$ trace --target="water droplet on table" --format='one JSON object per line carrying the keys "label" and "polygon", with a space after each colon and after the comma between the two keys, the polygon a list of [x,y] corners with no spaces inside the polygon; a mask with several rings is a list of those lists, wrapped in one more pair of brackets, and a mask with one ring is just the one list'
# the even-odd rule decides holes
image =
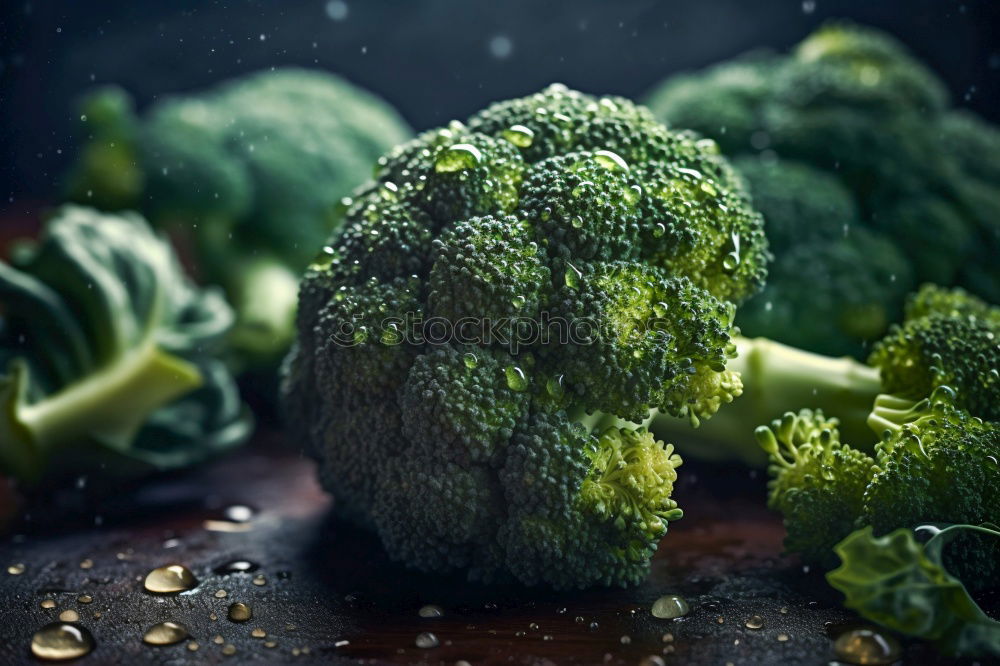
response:
{"label": "water droplet on table", "polygon": [[652,606],[651,610],[651,614],[655,617],[662,619],[673,619],[687,615],[690,611],[689,603],[683,598],[677,595],[666,595],[657,599]]}
{"label": "water droplet on table", "polygon": [[197,581],[192,572],[185,566],[177,564],[172,564],[152,570],[146,577],[144,584],[145,589],[150,592],[162,594],[172,594],[192,589],[197,585]]}
{"label": "water droplet on table", "polygon": [[860,628],[847,631],[840,635],[834,642],[834,651],[838,659],[847,663],[863,665],[881,665],[890,664],[900,659],[902,655],[902,649],[900,643],[892,636],[871,628]]}
{"label": "water droplet on table", "polygon": [[184,625],[170,621],[166,621],[154,625],[147,630],[143,637],[143,642],[152,645],[171,645],[179,642],[187,638],[189,634],[187,629]]}
{"label": "water droplet on table", "polygon": [[94,639],[88,630],[82,627],[64,623],[51,623],[43,627],[33,635],[31,645],[32,654],[39,659],[54,661],[59,661],[79,658],[91,652],[95,645]]}

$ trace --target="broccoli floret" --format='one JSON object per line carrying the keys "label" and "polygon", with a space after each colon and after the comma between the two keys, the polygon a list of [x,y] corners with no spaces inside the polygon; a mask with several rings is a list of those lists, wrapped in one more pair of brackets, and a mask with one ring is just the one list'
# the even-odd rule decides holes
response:
{"label": "broccoli floret", "polygon": [[[926,286],[909,300],[906,319],[876,344],[865,367],[851,360],[819,357],[762,339],[735,339],[739,354],[727,367],[740,373],[746,395],[702,428],[708,436],[733,438],[737,428],[748,420],[806,403],[817,408],[791,411],[756,431],[758,443],[769,456],[772,477],[770,503],[784,514],[788,535],[785,546],[812,562],[831,567],[833,546],[856,529],[870,524],[878,534],[928,523],[981,523],[992,520],[1000,498],[1000,437],[996,407],[1000,393],[1000,344],[1000,311],[963,291]],[[972,534],[961,536],[963,546],[949,555],[949,566],[963,573],[975,573],[982,585],[996,582],[999,573],[996,543]],[[655,417],[651,424],[662,438],[676,432],[676,424]]]}
{"label": "broccoli floret", "polygon": [[476,580],[510,579],[562,588],[632,583],[642,578],[668,522],[682,516],[671,494],[680,457],[639,424],[654,407],[691,423],[707,419],[741,392],[739,376],[728,369],[735,303],[761,289],[769,256],[759,214],[713,142],[667,131],[646,110],[620,98],[596,98],[554,86],[527,98],[498,103],[463,123],[424,133],[379,159],[374,179],[346,207],[346,223],[311,264],[302,283],[298,317],[299,337],[285,365],[284,397],[296,436],[305,439],[340,515],[374,529],[392,557],[426,571],[462,570]]}
{"label": "broccoli floret", "polygon": [[[978,524],[993,520],[1000,498],[1000,469],[996,462],[1000,449],[1000,430],[994,422],[984,421],[955,406],[955,393],[944,385],[919,402],[888,395],[877,397],[868,425],[883,432],[873,458],[837,441],[836,420],[824,421],[822,414],[804,410],[757,429],[757,439],[771,458],[770,505],[783,513],[787,530],[786,548],[828,569],[836,563],[833,547],[856,529],[870,525],[878,535],[903,527],[914,529],[923,524],[963,523]],[[961,547],[949,550],[947,561],[949,568],[971,579],[973,587],[989,586],[998,579],[1000,550],[996,541],[972,533],[960,537]],[[779,442],[789,451],[787,460]]]}
{"label": "broccoli floret", "polygon": [[831,568],[836,562],[832,547],[851,532],[864,509],[863,501],[865,489],[873,474],[874,460],[869,456],[840,443],[837,419],[829,419],[819,410],[802,409],[798,414],[789,412],[769,426],[760,426],[756,432],[758,441],[770,460],[769,506],[784,514],[787,533],[785,544],[788,550],[801,553],[804,559]]}
{"label": "broccoli floret", "polygon": [[0,264],[0,470],[30,484],[47,474],[55,477],[85,473],[132,475],[193,464],[242,442],[251,428],[232,379],[218,358],[220,342],[232,323],[233,313],[217,291],[198,289],[188,281],[167,242],[154,234],[139,215],[104,215],[82,207],[64,206],[49,220],[39,243],[14,265]]}
{"label": "broccoli floret", "polygon": [[905,321],[920,319],[936,314],[948,317],[959,318],[971,317],[982,321],[994,329],[1000,327],[1000,310],[981,299],[960,288],[947,289],[931,284],[926,284],[908,298],[905,308]]}
{"label": "broccoli floret", "polygon": [[157,226],[191,238],[204,279],[223,286],[239,315],[231,342],[246,362],[268,365],[285,352],[294,334],[293,322],[298,276],[341,219],[341,200],[357,186],[383,151],[408,137],[407,127],[383,101],[337,77],[316,71],[287,68],[250,75],[195,94],[168,97],[157,102],[137,117],[126,94],[116,87],[94,91],[81,105],[86,142],[70,179],[69,195],[73,200],[113,210],[137,207]]}
{"label": "broccoli floret", "polygon": [[[786,56],[753,56],[671,78],[648,94],[654,113],[667,123],[694,129],[719,142],[740,168],[766,221],[770,241],[776,255],[769,291],[750,304],[738,322],[749,331],[822,353],[850,353],[862,359],[865,344],[881,335],[878,311],[893,316],[908,282],[884,279],[890,272],[869,258],[886,256],[896,278],[960,285],[993,302],[1000,300],[1000,275],[994,266],[1000,249],[1000,149],[992,150],[1000,131],[968,113],[948,110],[948,96],[942,83],[895,39],[876,30],[846,23],[833,23],[820,28]],[[896,247],[858,261],[852,276],[813,302],[797,299],[795,283],[826,286],[830,269],[816,248],[814,230],[835,229],[839,227],[877,232]],[[780,303],[787,288],[795,312],[809,312],[790,321],[781,313],[772,318],[766,305]],[[862,327],[836,325],[799,334],[802,322],[855,322]],[[826,175],[827,184],[784,165],[791,162]],[[851,206],[831,203],[838,198],[829,182],[834,180],[852,200]],[[870,304],[877,317],[858,316],[858,304]]]}

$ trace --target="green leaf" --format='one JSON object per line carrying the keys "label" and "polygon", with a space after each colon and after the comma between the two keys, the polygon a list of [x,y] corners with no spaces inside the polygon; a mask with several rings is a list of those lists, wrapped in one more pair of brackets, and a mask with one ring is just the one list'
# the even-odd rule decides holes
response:
{"label": "green leaf", "polygon": [[[49,223],[36,248],[15,267],[0,263],[0,470],[30,483],[56,467],[75,476],[106,465],[104,457],[136,461],[142,470],[171,468],[199,461],[211,453],[241,442],[248,435],[249,421],[236,393],[232,378],[214,358],[233,321],[232,311],[216,291],[199,289],[186,278],[168,243],[153,233],[141,218],[133,215],[103,215],[87,208],[66,206]],[[116,472],[129,466],[116,464]]]}
{"label": "green leaf", "polygon": [[1000,537],[1000,531],[969,525],[954,525],[939,531],[923,546],[917,543],[911,530],[899,529],[883,537],[875,538],[871,526],[855,531],[836,546],[835,551],[842,560],[841,566],[827,574],[828,582],[845,595],[845,605],[872,621],[905,634],[933,641],[945,653],[955,655],[1000,655],[1000,622],[986,615],[969,594],[962,582],[947,572],[942,563],[942,547],[963,530],[977,531]]}

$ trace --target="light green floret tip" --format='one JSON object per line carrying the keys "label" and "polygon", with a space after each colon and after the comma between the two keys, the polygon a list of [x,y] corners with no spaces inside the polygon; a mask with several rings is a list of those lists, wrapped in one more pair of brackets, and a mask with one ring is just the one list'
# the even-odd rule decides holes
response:
{"label": "light green floret tip", "polygon": [[676,469],[682,464],[681,457],[675,453],[672,445],[665,445],[644,429],[630,430],[610,428],[597,437],[596,449],[590,453],[591,469],[580,490],[580,500],[586,511],[592,512],[601,520],[610,521],[620,530],[633,529],[650,539],[657,539],[666,532],[668,522],[679,519],[683,516],[683,512],[671,497],[677,477]]}

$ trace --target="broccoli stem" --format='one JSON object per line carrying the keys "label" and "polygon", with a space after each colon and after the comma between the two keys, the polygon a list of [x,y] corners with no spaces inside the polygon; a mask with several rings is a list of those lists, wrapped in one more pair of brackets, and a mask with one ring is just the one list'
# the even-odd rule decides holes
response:
{"label": "broccoli stem", "polygon": [[737,347],[737,356],[726,367],[740,372],[744,388],[743,394],[692,431],[686,420],[655,412],[648,422],[650,429],[659,437],[698,457],[721,459],[737,457],[761,467],[767,458],[753,436],[754,427],[780,417],[787,411],[797,411],[805,403],[839,419],[842,440],[870,447],[873,437],[866,424],[874,400],[882,389],[878,370],[847,357],[833,358],[804,351],[766,339],[737,337],[734,341]]}
{"label": "broccoli stem", "polygon": [[230,340],[234,347],[244,352],[253,361],[267,364],[286,351],[295,335],[295,313],[298,297],[298,276],[284,263],[272,257],[262,256],[232,272],[236,276],[227,290],[238,312],[237,323],[230,335]]}
{"label": "broccoli stem", "polygon": [[59,445],[71,444],[76,433],[87,432],[112,446],[127,442],[152,412],[201,385],[202,377],[197,367],[182,359],[162,351],[151,343],[121,356],[99,371],[94,373],[40,402],[16,408],[15,418],[30,440],[30,447],[38,464]]}

